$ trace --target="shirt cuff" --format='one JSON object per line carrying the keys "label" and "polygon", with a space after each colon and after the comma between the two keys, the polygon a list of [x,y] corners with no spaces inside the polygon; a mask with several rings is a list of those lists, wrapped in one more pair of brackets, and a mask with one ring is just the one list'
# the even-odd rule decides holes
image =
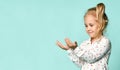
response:
{"label": "shirt cuff", "polygon": [[69,53],[73,52],[73,49],[68,49],[67,52]]}

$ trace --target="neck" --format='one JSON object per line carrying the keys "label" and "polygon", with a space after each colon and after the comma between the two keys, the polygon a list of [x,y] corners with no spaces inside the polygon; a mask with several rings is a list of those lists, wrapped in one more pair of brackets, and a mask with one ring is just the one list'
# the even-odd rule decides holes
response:
{"label": "neck", "polygon": [[101,33],[100,35],[99,35],[95,37],[91,37],[91,43],[95,42],[97,40],[101,39],[102,35]]}

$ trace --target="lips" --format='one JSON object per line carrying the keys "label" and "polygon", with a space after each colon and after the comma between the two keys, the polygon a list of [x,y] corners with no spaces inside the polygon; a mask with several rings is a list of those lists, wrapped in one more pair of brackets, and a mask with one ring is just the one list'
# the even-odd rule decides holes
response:
{"label": "lips", "polygon": [[93,33],[93,31],[88,31],[89,34]]}

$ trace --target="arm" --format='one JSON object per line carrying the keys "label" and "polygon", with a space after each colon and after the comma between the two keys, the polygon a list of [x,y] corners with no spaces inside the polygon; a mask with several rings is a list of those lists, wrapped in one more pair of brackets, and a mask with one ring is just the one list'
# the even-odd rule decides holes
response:
{"label": "arm", "polygon": [[72,63],[74,63],[79,67],[81,67],[84,63],[84,61],[80,58],[78,58],[80,57],[75,54],[77,54],[82,55],[78,53],[80,52],[80,50],[82,54],[82,51],[80,49],[80,47],[76,47],[75,50],[71,49],[67,50],[69,58],[74,62]]}
{"label": "arm", "polygon": [[68,51],[68,54],[71,60],[76,64],[81,67],[83,65],[84,61],[75,54],[78,54],[79,48],[77,46],[77,42],[74,42],[74,43],[69,40],[71,39],[66,38],[65,41],[67,45],[64,45],[60,42],[58,40],[56,44],[61,48]]}
{"label": "arm", "polygon": [[109,52],[111,48],[110,45],[110,41],[107,39],[105,39],[103,40],[99,43],[94,46],[89,46],[89,47],[81,57],[81,58],[87,62],[92,63],[93,63],[99,60],[105,56],[108,52],[108,50]]}

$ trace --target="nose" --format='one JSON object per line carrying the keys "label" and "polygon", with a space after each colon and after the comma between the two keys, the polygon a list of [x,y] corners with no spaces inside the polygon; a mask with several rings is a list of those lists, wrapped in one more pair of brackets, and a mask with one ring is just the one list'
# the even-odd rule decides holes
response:
{"label": "nose", "polygon": [[89,25],[87,28],[86,26],[86,30],[89,31],[90,29]]}

